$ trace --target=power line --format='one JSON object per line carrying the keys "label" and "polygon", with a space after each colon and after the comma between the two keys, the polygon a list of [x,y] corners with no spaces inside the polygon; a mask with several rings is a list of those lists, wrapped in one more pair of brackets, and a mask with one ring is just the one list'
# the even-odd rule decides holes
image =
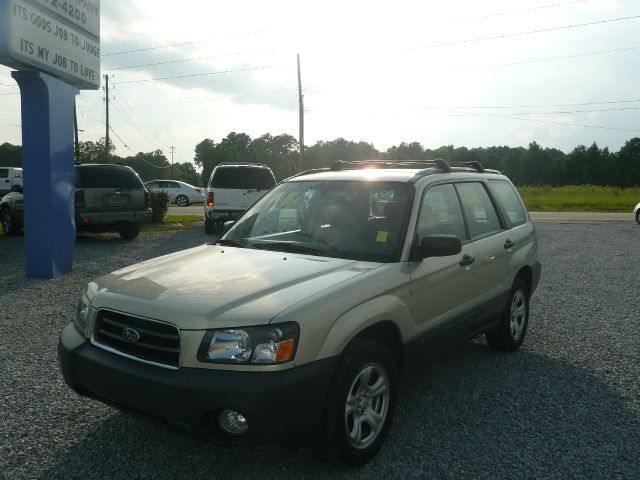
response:
{"label": "power line", "polygon": [[[144,127],[143,123],[126,101],[123,96],[117,100],[120,101],[131,111],[131,116],[123,110],[123,114],[124,112],[130,118],[131,122],[135,129],[139,131],[150,143],[158,149],[162,151],[162,149],[157,142],[144,132],[147,130]],[[133,124],[136,123],[140,127],[139,129]],[[137,121],[135,122],[134,121],[137,117]]]}
{"label": "power line", "polygon": [[483,66],[471,67],[447,70],[449,72],[453,72],[468,71],[486,69],[527,64],[569,59],[582,57],[602,54],[615,53],[640,49],[640,46],[635,46],[633,47],[629,47],[617,49],[606,50],[583,53],[564,56],[543,58],[544,59],[536,59],[500,64],[487,65]]}
{"label": "power line", "polygon": [[223,38],[233,37],[240,36],[247,36],[270,32],[273,30],[260,30],[258,31],[248,32],[215,37],[210,38],[184,42],[170,44],[160,45],[152,47],[128,50],[124,51],[105,53],[102,54],[103,57],[108,56],[112,56],[138,52],[149,51],[158,49],[162,49],[172,47],[177,47],[190,45],[207,42]]}
{"label": "power line", "polygon": [[154,81],[169,80],[188,78],[213,75],[233,73],[251,71],[267,69],[277,68],[289,65],[285,64],[278,64],[276,65],[254,67],[221,71],[209,72],[204,73],[183,75],[163,77],[159,77],[148,79],[135,80],[120,82],[116,83],[116,85],[138,83]]}
{"label": "power line", "polygon": [[288,90],[283,90],[267,92],[259,92],[248,94],[241,94],[228,96],[224,95],[220,95],[213,97],[208,97],[189,100],[184,100],[169,102],[164,102],[151,104],[133,105],[127,105],[128,109],[139,108],[145,108],[172,105],[194,103],[198,103],[210,101],[217,101],[231,99],[243,98],[257,96],[280,95],[293,93],[297,90],[290,89]]}
{"label": "power line", "polygon": [[540,33],[569,29],[602,24],[623,21],[636,19],[640,18],[640,15],[632,16],[583,23],[535,30],[484,37],[480,37],[472,39],[459,40],[406,48],[403,50],[411,51],[421,49],[434,48],[464,44],[498,39],[509,38]]}
{"label": "power line", "polygon": [[147,67],[187,62],[222,57],[239,55],[251,53],[257,53],[277,50],[274,48],[270,48],[268,49],[258,49],[232,53],[212,55],[192,58],[180,59],[175,60],[151,63],[134,65],[124,66],[108,69],[106,71],[112,71]]}
{"label": "power line", "polygon": [[[602,126],[600,125],[584,124],[556,121],[527,118],[514,117],[503,115],[491,114],[488,113],[484,114],[472,114],[469,116],[482,116],[507,119],[540,123],[553,124],[567,126],[571,126],[587,128],[592,128],[616,131],[620,131],[638,133],[640,130],[636,129],[629,129],[623,128]],[[459,113],[467,113],[465,112],[456,112]]]}
{"label": "power line", "polygon": [[496,13],[473,17],[464,18],[440,23],[441,25],[445,25],[450,24],[483,19],[514,14],[557,7],[565,6],[584,2],[588,0],[574,0],[567,2],[559,3],[527,8],[523,9],[500,12]]}
{"label": "power line", "polygon": [[640,99],[634,99],[630,100],[622,100],[606,101],[594,102],[572,103],[537,105],[524,105],[502,106],[423,106],[419,108],[432,109],[455,109],[459,108],[472,109],[504,109],[527,108],[549,108],[562,107],[577,106],[600,105],[640,102]]}

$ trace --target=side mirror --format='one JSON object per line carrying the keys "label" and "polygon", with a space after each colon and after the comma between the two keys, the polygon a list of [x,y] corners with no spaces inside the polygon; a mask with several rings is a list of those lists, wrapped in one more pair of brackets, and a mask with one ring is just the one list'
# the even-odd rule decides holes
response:
{"label": "side mirror", "polygon": [[223,225],[222,234],[226,233],[235,223],[234,219],[230,221],[227,221],[223,223]]}
{"label": "side mirror", "polygon": [[423,238],[422,239],[419,245],[414,247],[411,260],[422,260],[429,257],[439,257],[456,255],[461,252],[462,246],[461,240],[458,236],[452,235],[438,234],[440,235],[430,235]]}
{"label": "side mirror", "polygon": [[23,191],[23,186],[19,185],[12,185],[11,188],[11,192],[17,192],[22,193]]}

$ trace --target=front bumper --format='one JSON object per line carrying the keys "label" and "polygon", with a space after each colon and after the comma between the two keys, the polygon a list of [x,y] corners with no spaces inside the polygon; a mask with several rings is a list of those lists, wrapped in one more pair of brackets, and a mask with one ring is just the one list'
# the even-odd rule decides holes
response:
{"label": "front bumper", "polygon": [[[94,346],[70,324],[62,332],[58,346],[58,353],[65,382],[78,393],[95,398],[118,407],[136,412],[222,444],[257,444],[281,441],[294,441],[308,439],[315,430],[322,415],[326,396],[337,359],[333,358],[315,362],[283,371],[269,372],[249,372],[186,368],[171,370],[149,365],[108,352]],[[218,412],[227,408],[243,413],[250,427],[245,435],[232,436],[223,432],[217,424]]]}

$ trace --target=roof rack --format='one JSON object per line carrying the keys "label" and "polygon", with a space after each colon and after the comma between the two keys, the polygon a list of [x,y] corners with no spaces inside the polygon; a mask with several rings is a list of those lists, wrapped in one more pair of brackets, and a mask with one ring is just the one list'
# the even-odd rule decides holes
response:
{"label": "roof rack", "polygon": [[414,177],[414,181],[428,174],[439,173],[450,173],[455,168],[461,168],[471,169],[479,173],[501,173],[495,170],[485,169],[480,161],[460,162],[449,162],[440,158],[432,160],[353,160],[349,161],[339,160],[333,162],[329,168],[323,168],[313,169],[301,172],[288,178],[293,178],[305,175],[330,171],[336,171],[360,169],[365,168],[422,168]]}

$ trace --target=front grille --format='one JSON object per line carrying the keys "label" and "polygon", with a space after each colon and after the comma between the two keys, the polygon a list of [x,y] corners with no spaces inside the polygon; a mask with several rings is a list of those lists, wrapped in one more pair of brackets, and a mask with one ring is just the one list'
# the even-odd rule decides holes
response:
{"label": "front grille", "polygon": [[143,361],[177,368],[179,364],[180,333],[177,327],[166,323],[142,318],[108,310],[100,309],[97,313],[94,331],[94,341],[100,345],[108,347],[118,352]]}

